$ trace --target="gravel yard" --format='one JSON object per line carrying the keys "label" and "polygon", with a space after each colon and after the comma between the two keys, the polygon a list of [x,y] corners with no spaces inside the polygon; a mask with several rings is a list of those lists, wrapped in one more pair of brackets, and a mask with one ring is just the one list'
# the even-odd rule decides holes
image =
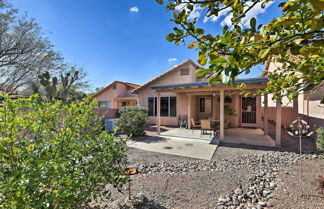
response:
{"label": "gravel yard", "polygon": [[[225,145],[218,148],[211,161],[194,159],[145,151],[132,148],[128,150],[129,166],[138,168],[140,174],[132,175],[131,191],[132,195],[145,196],[144,204],[134,208],[149,208],[153,209],[164,208],[194,209],[225,208],[309,208],[316,209],[324,208],[324,196],[319,195],[312,182],[317,177],[324,174],[324,159],[315,155],[304,155],[300,157],[294,153],[266,151],[266,149],[257,150],[253,147],[245,146],[237,147],[229,145]],[[128,196],[126,186],[123,194],[114,191],[113,200],[101,201],[97,206],[114,209],[121,208],[131,208],[124,203]],[[298,179],[299,172],[298,158],[303,159],[304,171],[302,185]]]}

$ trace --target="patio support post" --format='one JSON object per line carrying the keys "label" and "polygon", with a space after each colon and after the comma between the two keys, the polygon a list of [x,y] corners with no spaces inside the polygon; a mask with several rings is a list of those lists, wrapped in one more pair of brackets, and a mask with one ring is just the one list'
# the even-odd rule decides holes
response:
{"label": "patio support post", "polygon": [[224,89],[220,89],[220,140],[223,140],[224,138]]}
{"label": "patio support post", "polygon": [[266,94],[264,94],[264,134],[267,135],[268,135],[268,95]]}
{"label": "patio support post", "polygon": [[281,102],[282,101],[278,100],[276,102],[276,135],[275,140],[276,138],[275,142],[276,146],[280,147],[281,145]]}
{"label": "patio support post", "polygon": [[187,112],[188,110],[187,115],[188,115],[187,124],[188,129],[191,129],[191,112],[192,100],[192,96],[190,95],[188,95],[188,104],[187,108],[188,108]]}
{"label": "patio support post", "polygon": [[217,107],[217,103],[216,105],[217,101],[215,93],[212,97],[212,119],[216,120],[217,116],[216,115]]}
{"label": "patio support post", "polygon": [[256,113],[257,127],[259,128],[263,127],[262,126],[261,109],[262,107],[261,100],[261,95],[257,95],[256,100],[256,106],[257,104],[256,110],[257,112]]}
{"label": "patio support post", "polygon": [[157,135],[160,135],[160,94],[158,91],[157,96]]}

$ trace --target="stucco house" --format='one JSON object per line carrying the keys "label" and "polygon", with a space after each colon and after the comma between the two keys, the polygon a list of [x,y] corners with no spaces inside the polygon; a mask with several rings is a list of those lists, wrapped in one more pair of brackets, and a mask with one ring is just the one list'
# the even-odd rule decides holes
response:
{"label": "stucco house", "polygon": [[92,95],[92,96],[96,101],[99,107],[103,108],[116,109],[123,106],[136,106],[137,104],[137,95],[132,93],[133,90],[139,87],[139,85],[127,82],[117,81],[115,81],[103,88],[99,91]]}
{"label": "stucco house", "polygon": [[[138,105],[149,108],[149,123],[157,125],[157,133],[160,134],[160,126],[178,126],[182,119],[198,121],[202,119],[218,120],[220,124],[219,139],[220,141],[236,137],[239,141],[243,142],[252,138],[256,140],[264,140],[266,146],[281,146],[281,125],[287,125],[298,117],[301,111],[292,109],[297,105],[284,100],[284,106],[279,102],[271,101],[271,95],[246,96],[240,95],[241,91],[229,85],[221,84],[223,83],[210,85],[203,78],[197,77],[195,71],[201,67],[197,65],[191,60],[187,60],[135,89],[132,93],[137,94],[138,100]],[[274,69],[274,66],[269,63],[265,67],[264,73],[261,77],[245,79],[237,79],[237,83],[244,83],[249,91],[253,92],[259,89],[265,88],[267,82],[266,73]],[[225,123],[224,106],[229,105],[234,109],[236,114],[230,118],[230,126],[233,130],[227,135],[225,135]],[[275,138],[273,141],[268,135],[268,120],[273,120],[276,124],[276,129]],[[324,117],[323,108],[317,108],[317,112],[320,116],[316,123],[323,122]],[[303,98],[298,98],[299,106],[303,105],[305,110],[305,98],[311,97],[303,94]],[[191,128],[192,124],[190,121],[187,128]],[[323,88],[320,94],[317,95],[323,94]]]}

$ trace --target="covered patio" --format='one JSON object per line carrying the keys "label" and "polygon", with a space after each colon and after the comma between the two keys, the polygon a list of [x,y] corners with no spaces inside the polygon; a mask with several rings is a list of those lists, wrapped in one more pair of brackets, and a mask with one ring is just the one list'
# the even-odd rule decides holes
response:
{"label": "covered patio", "polygon": [[[240,127],[236,128],[228,128],[228,135],[224,136],[222,142],[239,144],[245,144],[261,146],[275,147],[275,141],[269,136],[264,134],[263,130],[258,128],[243,128]],[[182,128],[175,128],[170,130],[169,130],[160,134],[161,137],[175,137],[185,139],[191,139],[207,141],[211,143],[216,143],[216,144],[220,141],[219,136],[201,135],[201,130],[193,130]]]}
{"label": "covered patio", "polygon": [[[214,138],[222,142],[226,142],[244,144],[248,144],[273,147],[281,145],[281,104],[277,101],[276,112],[276,135],[274,141],[268,134],[268,96],[263,94],[263,111],[261,111],[261,95],[244,97],[240,90],[228,85],[218,84],[211,85],[206,82],[194,82],[196,83],[174,84],[168,85],[152,86],[151,89],[155,90],[157,94],[157,109],[160,109],[161,94],[166,93],[171,93],[176,94],[179,99],[179,104],[177,104],[178,116],[186,119],[188,131],[175,129],[161,134],[166,135],[167,134],[179,137],[187,137],[205,140],[212,137],[208,135],[201,135],[200,130],[190,131],[193,125],[192,121],[200,121],[201,119],[218,121],[217,134]],[[253,79],[240,79],[236,82],[246,84],[246,90],[253,92],[266,87],[266,78],[255,78]],[[224,106],[230,105],[235,111],[236,115],[231,117],[230,121],[226,121],[226,116],[224,112]],[[160,111],[157,111],[157,134],[161,135],[160,129],[161,123]],[[232,102],[227,104],[228,96]],[[202,108],[202,103],[207,108]],[[206,105],[209,104],[208,109]],[[206,109],[209,111],[204,111]]]}

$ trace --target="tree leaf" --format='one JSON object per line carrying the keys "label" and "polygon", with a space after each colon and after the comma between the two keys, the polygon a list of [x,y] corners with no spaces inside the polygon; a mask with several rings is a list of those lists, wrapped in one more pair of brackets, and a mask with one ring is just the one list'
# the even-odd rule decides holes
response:
{"label": "tree leaf", "polygon": [[219,54],[216,52],[212,52],[209,57],[210,57],[211,60],[213,60],[219,57]]}
{"label": "tree leaf", "polygon": [[197,44],[197,42],[193,42],[189,44],[188,48],[190,49],[194,48]]}
{"label": "tree leaf", "polygon": [[238,3],[239,3],[239,0],[235,0],[233,6],[235,8],[236,8]]}
{"label": "tree leaf", "polygon": [[156,0],[157,3],[162,4],[163,4],[163,0]]}
{"label": "tree leaf", "polygon": [[300,43],[305,39],[299,38],[301,39],[298,39],[294,42],[298,45],[300,45]]}
{"label": "tree leaf", "polygon": [[294,2],[291,1],[287,1],[289,2],[286,2],[282,8],[282,12],[283,11],[292,3]]}
{"label": "tree leaf", "polygon": [[252,19],[251,17],[250,24],[251,28],[254,30],[255,30],[256,24],[256,19],[254,16]]}
{"label": "tree leaf", "polygon": [[206,74],[207,73],[207,69],[205,69],[201,68],[197,70],[196,73],[197,76],[200,77]]}
{"label": "tree leaf", "polygon": [[259,54],[260,58],[262,58],[262,59],[266,57],[270,51],[272,49],[270,48],[266,48],[268,49],[261,50]]}
{"label": "tree leaf", "polygon": [[200,65],[205,65],[207,62],[207,58],[205,53],[201,54],[198,58],[198,60],[197,60]]}
{"label": "tree leaf", "polygon": [[220,57],[215,59],[214,58],[213,63],[217,63],[215,64],[220,63],[225,63],[226,61],[226,59],[222,57]]}

